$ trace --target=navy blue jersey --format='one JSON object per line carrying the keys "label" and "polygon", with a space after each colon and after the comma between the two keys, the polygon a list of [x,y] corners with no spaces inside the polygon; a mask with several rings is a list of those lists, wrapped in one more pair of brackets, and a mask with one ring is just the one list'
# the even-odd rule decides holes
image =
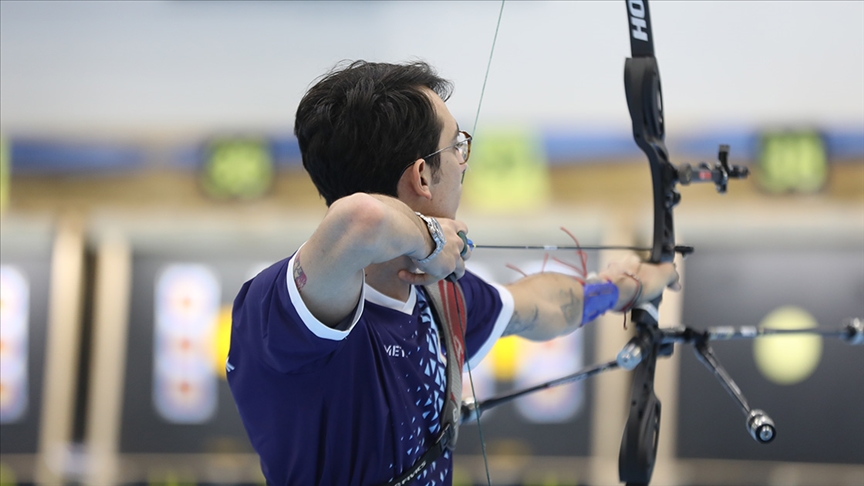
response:
{"label": "navy blue jersey", "polygon": [[[390,298],[365,285],[348,331],[334,330],[315,319],[304,305],[288,269],[293,267],[293,258],[276,263],[243,285],[234,303],[228,382],[252,445],[260,457],[263,472],[269,485],[375,485],[385,483],[412,465],[435,440],[438,435],[446,385],[446,365],[437,330],[421,287],[413,288],[407,303]],[[467,306],[466,358],[473,367],[486,354],[504,330],[513,312],[511,293],[502,287],[488,284],[469,272],[460,280]],[[411,484],[422,485],[449,485],[452,481],[452,458],[448,452],[432,464]]]}

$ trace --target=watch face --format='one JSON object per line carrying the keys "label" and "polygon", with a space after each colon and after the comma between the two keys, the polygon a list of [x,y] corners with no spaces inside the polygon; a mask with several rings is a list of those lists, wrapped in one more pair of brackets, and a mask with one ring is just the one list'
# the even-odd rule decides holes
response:
{"label": "watch face", "polygon": [[433,237],[436,241],[440,239],[443,243],[444,238],[443,231],[439,223],[434,219],[430,219],[430,225],[431,233]]}
{"label": "watch face", "polygon": [[443,247],[446,242],[442,229],[439,223],[434,219],[432,219],[432,225],[429,227],[434,229],[431,230],[432,237],[436,244],[436,247]]}
{"label": "watch face", "polygon": [[426,223],[430,236],[435,244],[435,248],[432,253],[424,259],[418,262],[424,263],[430,260],[440,252],[446,242],[440,223],[434,218],[425,216],[418,212],[414,213]]}

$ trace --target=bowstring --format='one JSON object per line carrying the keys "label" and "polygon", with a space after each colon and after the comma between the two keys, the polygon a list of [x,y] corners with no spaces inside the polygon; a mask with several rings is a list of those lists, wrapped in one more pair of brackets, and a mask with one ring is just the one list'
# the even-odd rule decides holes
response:
{"label": "bowstring", "polygon": [[[482,85],[476,113],[472,129],[472,133],[476,136],[478,123],[486,87],[499,31],[505,3],[505,0],[501,0],[501,3],[496,24],[493,40],[489,55]],[[482,412],[479,408],[476,408],[476,419],[482,454],[488,486],[491,486],[491,477],[485,443],[482,430],[480,416]],[[470,361],[466,359],[465,361],[468,373],[472,396],[474,401],[475,407],[479,407],[479,403],[477,399]],[[460,328],[462,325],[462,319],[459,315]],[[457,303],[457,312],[461,312]],[[466,330],[462,329],[463,335]]]}
{"label": "bowstring", "polygon": [[476,135],[476,131],[483,100],[487,83],[493,57],[504,9],[505,0],[502,0],[500,7],[492,44],[483,81],[477,110],[475,116],[475,118],[472,129],[472,134]]}
{"label": "bowstring", "polygon": [[[475,408],[477,425],[481,446],[488,486],[491,486],[491,478],[482,430],[480,422],[481,409]],[[470,361],[466,355],[465,364],[468,372],[469,380],[472,396],[474,400],[474,404],[476,408],[479,402],[477,401],[475,388],[471,368]],[[458,298],[456,304],[457,316],[460,328],[460,332],[465,336],[465,330],[463,324],[459,302]],[[454,281],[454,286],[457,285]],[[454,292],[459,291],[454,289]],[[464,299],[462,301],[464,305]]]}

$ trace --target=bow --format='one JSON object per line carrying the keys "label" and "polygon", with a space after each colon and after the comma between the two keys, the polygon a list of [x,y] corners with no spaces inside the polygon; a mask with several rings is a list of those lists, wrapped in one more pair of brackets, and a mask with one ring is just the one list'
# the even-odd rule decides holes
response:
{"label": "bow", "polygon": [[[624,77],[626,97],[631,118],[634,140],[648,158],[652,177],[654,220],[654,230],[649,263],[673,262],[675,246],[673,208],[680,200],[680,195],[675,188],[677,169],[669,162],[664,140],[665,133],[661,83],[657,61],[654,55],[653,37],[647,0],[627,0],[627,11],[630,28],[631,57],[626,60]],[[654,466],[659,435],[661,405],[653,390],[656,361],[658,354],[671,354],[671,346],[661,346],[658,333],[659,307],[663,295],[632,310],[631,320],[636,326],[637,334],[624,350],[624,357],[635,356],[641,357],[634,369],[629,414],[619,452],[619,479],[628,483],[648,483]]]}
{"label": "bow", "polygon": [[[670,162],[664,140],[665,135],[662,88],[657,60],[654,54],[653,36],[648,0],[626,0],[631,53],[625,64],[624,81],[634,140],[648,158],[652,176],[654,220],[652,245],[648,262],[653,263],[673,262],[676,252],[673,209],[682,199],[676,188],[677,183],[713,182],[720,193],[725,192],[729,178],[745,178],[748,174],[747,168],[728,165],[729,146],[721,145],[718,154],[719,162],[713,167],[703,164],[695,169],[688,164],[677,167]],[[661,296],[632,310],[631,319],[638,333],[619,354],[617,361],[622,368],[633,369],[629,415],[625,428],[619,452],[619,479],[628,484],[647,484],[650,480],[656,456],[659,433],[661,404],[653,389],[656,360],[660,356],[669,356],[675,344],[666,340],[658,325]],[[691,253],[693,248],[679,247],[684,255]]]}
{"label": "bow", "polygon": [[[482,411],[536,391],[589,378],[606,371],[621,368],[633,371],[629,413],[619,452],[619,479],[629,485],[647,485],[650,481],[655,463],[659,436],[661,404],[654,392],[654,376],[657,357],[672,355],[675,343],[692,344],[699,360],[710,370],[745,415],[747,430],[755,441],[765,444],[771,442],[775,436],[774,422],[763,411],[751,408],[738,387],[716,358],[709,344],[711,340],[751,339],[761,336],[804,333],[838,338],[852,345],[864,345],[864,318],[851,318],[839,329],[774,330],[744,326],[740,328],[721,327],[698,330],[681,326],[661,329],[658,325],[661,296],[631,310],[631,320],[635,325],[636,333],[614,360],[590,366],[570,375],[477,403],[476,395],[464,401],[462,407],[462,422],[477,420],[488,483],[491,484],[479,418]],[[648,263],[672,262],[677,252],[685,256],[693,251],[693,247],[675,245],[673,209],[682,199],[675,186],[700,182],[713,183],[720,194],[726,192],[728,180],[748,177],[748,168],[728,165],[728,145],[719,145],[718,162],[711,166],[701,162],[696,168],[688,164],[674,165],[670,162],[664,140],[665,134],[662,92],[658,64],[655,58],[648,0],[625,0],[632,56],[625,61],[624,81],[634,140],[649,160],[652,177],[654,220],[651,249],[625,247],[631,249],[649,251]],[[476,248],[514,248],[559,250],[565,247],[552,247],[476,245]],[[615,248],[619,247],[567,247],[576,250]]]}
{"label": "bow", "polygon": [[[747,168],[728,165],[729,146],[720,145],[717,163],[712,167],[704,163],[695,168],[686,163],[677,167],[670,162],[666,148],[662,91],[658,65],[655,55],[648,0],[625,0],[632,57],[626,59],[624,74],[625,93],[631,118],[634,140],[649,160],[652,178],[654,220],[652,244],[649,250],[648,263],[673,262],[676,252],[686,256],[693,251],[692,247],[675,245],[673,209],[680,201],[680,194],[676,188],[677,183],[714,182],[719,193],[725,192],[729,178],[745,178],[748,174]],[[488,482],[491,484],[479,420],[481,411],[532,392],[587,378],[618,367],[634,371],[631,392],[630,409],[619,453],[619,478],[629,484],[648,484],[653,471],[660,425],[660,402],[653,389],[655,367],[658,356],[670,356],[674,345],[658,327],[660,297],[631,310],[631,320],[635,325],[637,334],[619,354],[616,360],[594,366],[573,375],[479,403],[474,396],[463,405],[463,421],[477,419]],[[474,124],[475,132],[498,32],[496,28]],[[498,21],[499,27],[504,4],[502,0]],[[492,248],[492,245],[477,245],[477,248]],[[580,249],[603,249],[608,247],[592,247]],[[542,247],[547,250],[564,248]]]}

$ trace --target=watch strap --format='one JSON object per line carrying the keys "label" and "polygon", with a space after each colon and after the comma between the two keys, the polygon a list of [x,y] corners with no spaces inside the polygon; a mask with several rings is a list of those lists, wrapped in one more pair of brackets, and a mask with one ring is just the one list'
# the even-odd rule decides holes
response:
{"label": "watch strap", "polygon": [[433,217],[426,216],[418,212],[414,212],[418,217],[426,223],[430,235],[435,245],[435,247],[431,254],[420,260],[415,261],[419,264],[426,264],[439,254],[442,250],[446,242],[440,223]]}

